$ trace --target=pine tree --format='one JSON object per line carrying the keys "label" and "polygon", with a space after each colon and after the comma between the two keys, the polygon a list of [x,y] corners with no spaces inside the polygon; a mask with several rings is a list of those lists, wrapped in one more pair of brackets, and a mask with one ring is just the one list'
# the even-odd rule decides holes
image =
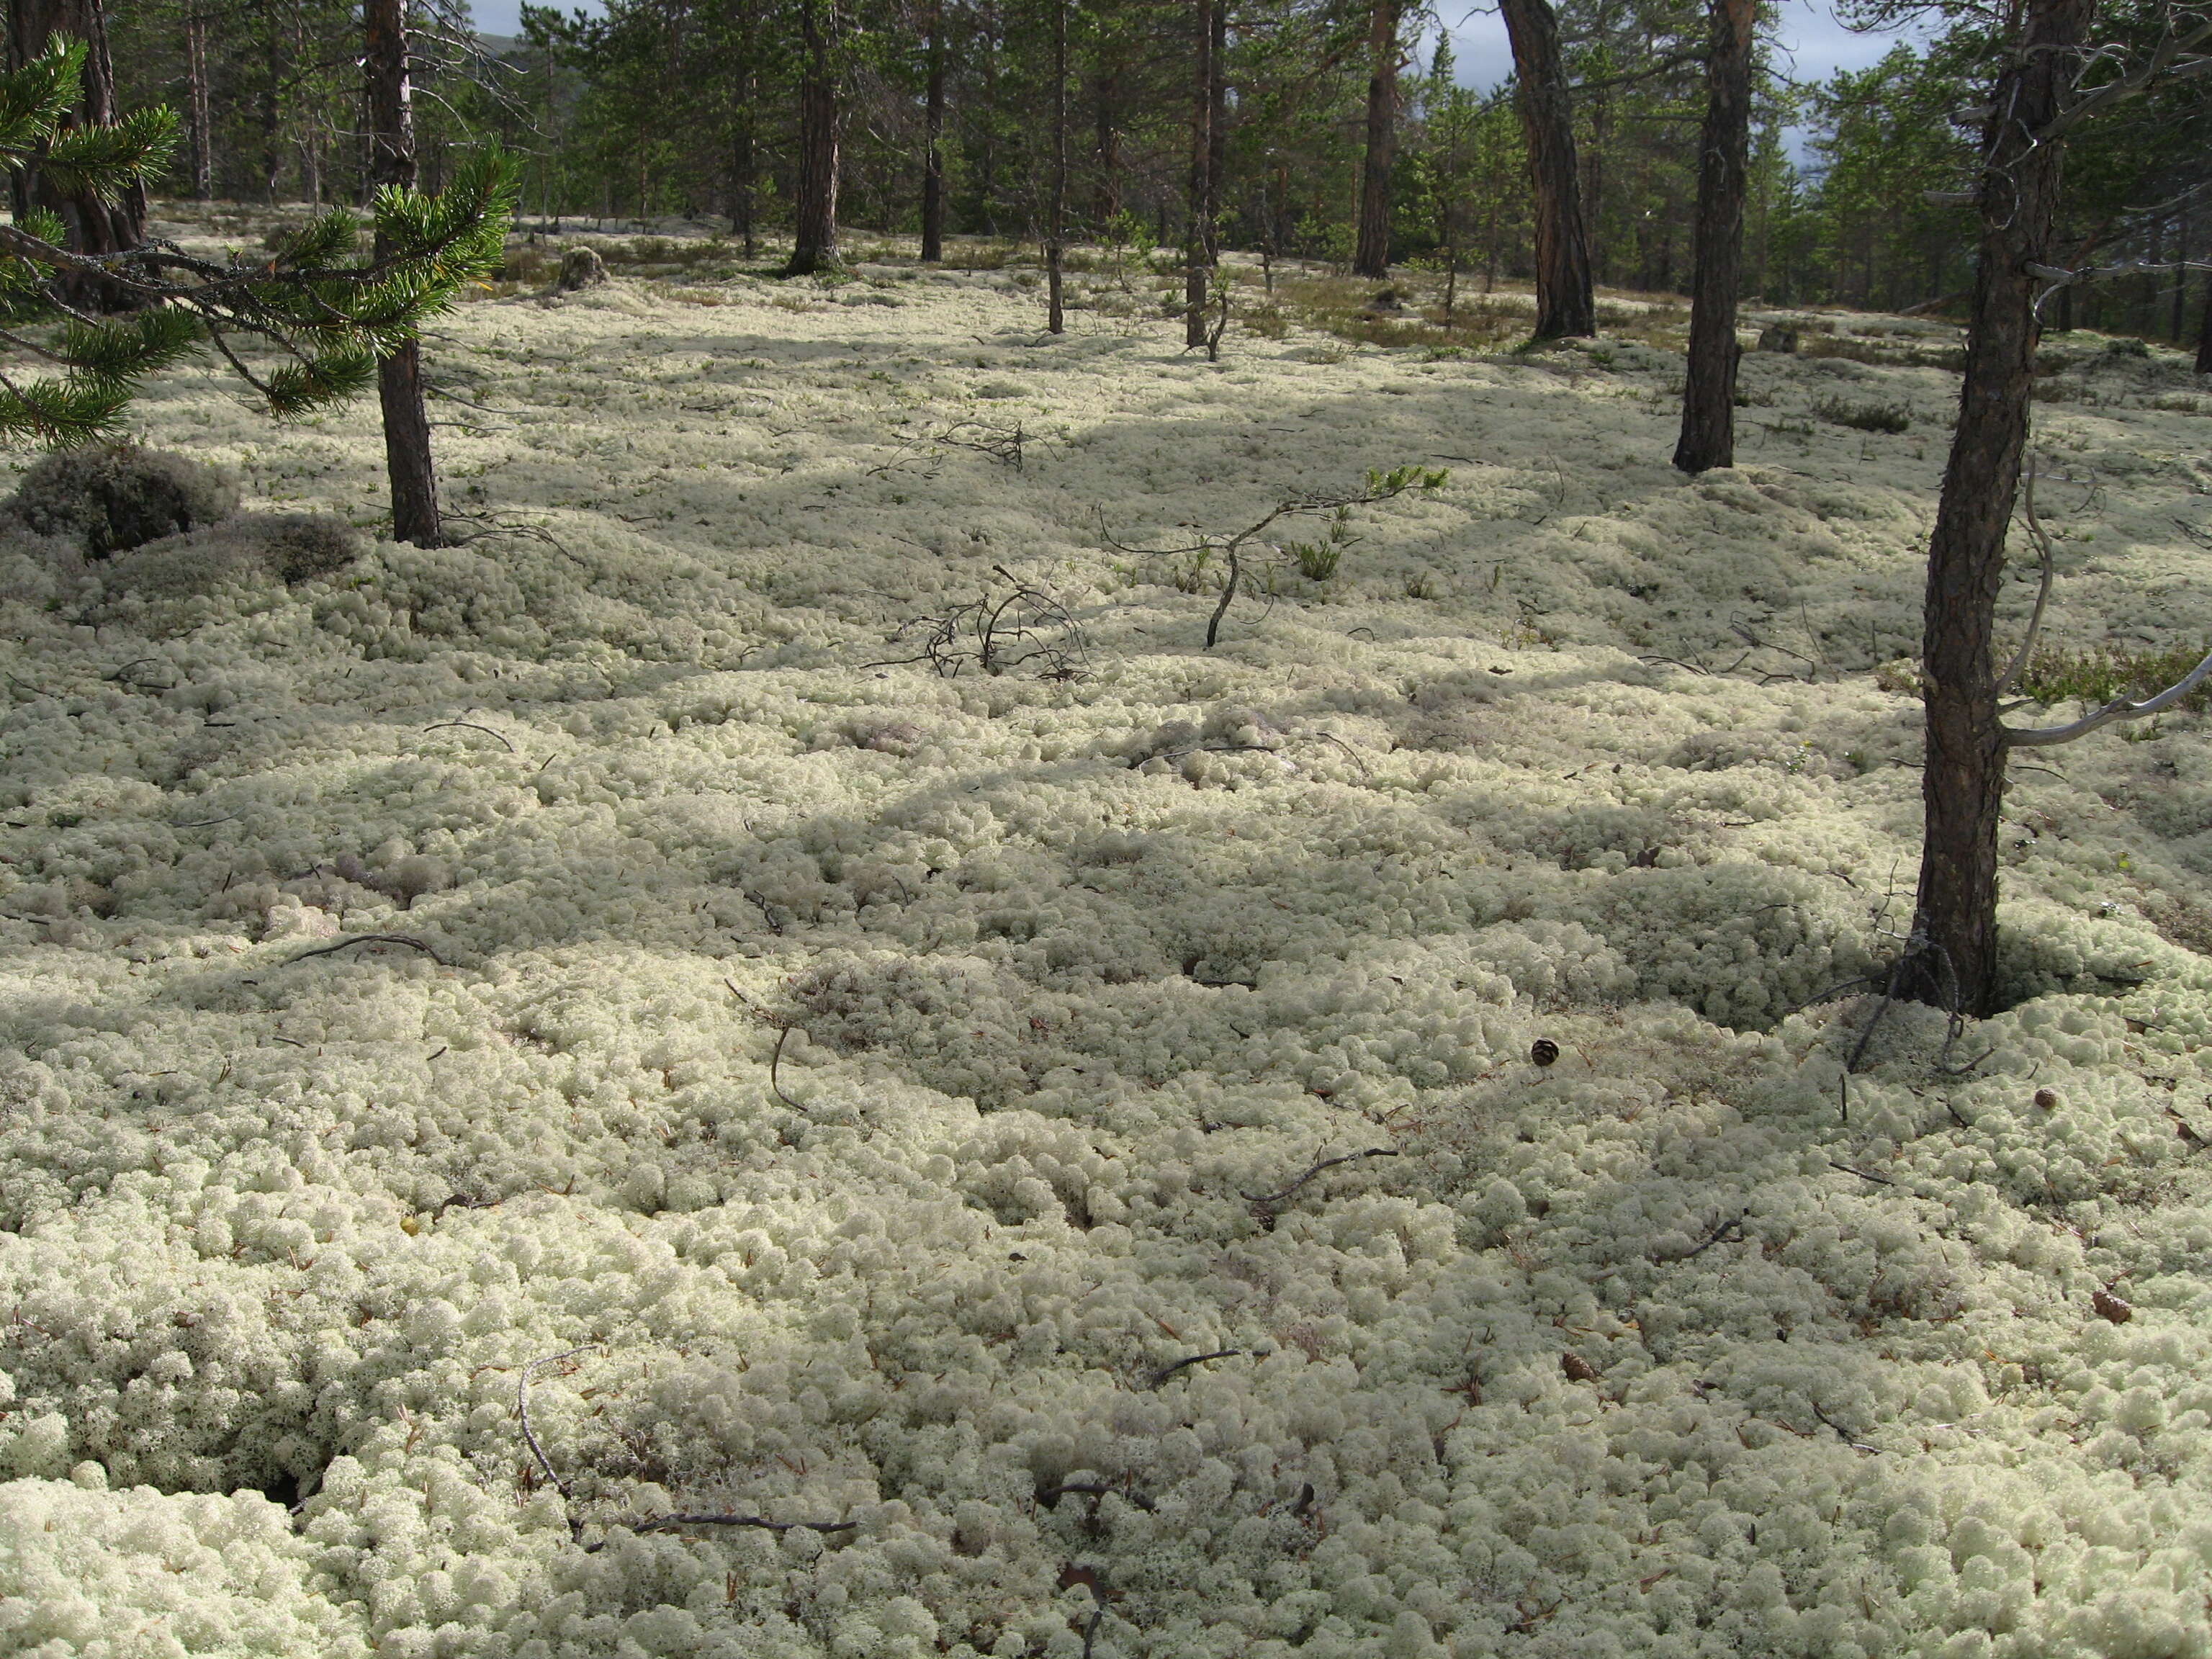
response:
{"label": "pine tree", "polygon": [[[514,197],[513,173],[502,157],[487,154],[464,165],[442,196],[387,188],[374,198],[372,225],[381,252],[363,253],[363,223],[343,209],[319,215],[270,253],[217,263],[158,242],[104,253],[73,252],[60,216],[35,208],[0,230],[0,339],[52,367],[33,379],[0,375],[0,438],[68,447],[112,434],[145,380],[204,347],[218,355],[278,417],[301,414],[349,398],[375,383],[378,358],[412,338],[422,322],[447,307],[462,288],[498,270]],[[86,46],[57,40],[22,67],[0,75],[0,163],[16,168],[34,155],[46,177],[70,190],[111,202],[160,173],[174,152],[180,124],[167,109],[140,110],[100,123],[65,125],[80,96]],[[121,295],[129,308],[107,316],[88,315],[67,302],[67,284],[97,282]]]}

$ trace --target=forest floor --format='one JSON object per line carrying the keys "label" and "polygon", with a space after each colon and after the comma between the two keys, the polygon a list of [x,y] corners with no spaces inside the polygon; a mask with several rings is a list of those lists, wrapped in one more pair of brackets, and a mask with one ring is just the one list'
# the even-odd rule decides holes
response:
{"label": "forest floor", "polygon": [[[427,345],[455,550],[378,544],[343,571],[289,586],[210,554],[205,580],[140,585],[13,532],[0,547],[0,1650],[40,1655],[782,1656],[2199,1656],[2212,1652],[2212,750],[2191,714],[2101,736],[2016,767],[2003,830],[2008,1012],[1964,1029],[1869,993],[1907,920],[1917,846],[1919,567],[1958,389],[1953,331],[1901,318],[1805,315],[1802,353],[1746,355],[1740,467],[1675,474],[1680,311],[1622,296],[1602,340],[1522,355],[1379,313],[1318,275],[1243,289],[1217,365],[1183,351],[1154,276],[1089,270],[1066,337],[1045,338],[1032,270],[924,270],[880,250],[842,284],[723,274],[635,249],[608,287],[554,299],[521,277],[443,319]],[[2045,694],[2212,636],[2212,398],[2172,352],[2055,337],[2035,415],[2057,568]],[[374,403],[284,429],[259,422],[210,371],[149,388],[144,436],[240,471],[250,507],[374,520],[383,498]],[[1154,552],[1401,463],[1449,470],[1443,485],[1357,513],[1325,579],[1263,549],[1207,652],[1219,559]],[[2004,595],[2009,631],[2033,598],[2026,562]],[[1006,601],[988,674],[973,623]]]}

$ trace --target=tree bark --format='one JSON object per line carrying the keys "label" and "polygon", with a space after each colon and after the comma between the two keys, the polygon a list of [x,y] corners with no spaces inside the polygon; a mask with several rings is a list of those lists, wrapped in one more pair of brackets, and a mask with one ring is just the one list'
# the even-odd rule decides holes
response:
{"label": "tree bark", "polygon": [[2205,277],[2204,294],[2199,325],[2195,372],[2201,375],[2212,375],[2212,272]]}
{"label": "tree bark", "polygon": [[1122,210],[1120,148],[1115,100],[1117,81],[1114,66],[1103,65],[1097,78],[1096,89],[1094,152],[1097,164],[1095,218],[1097,227],[1109,227]]}
{"label": "tree bark", "polygon": [[1392,228],[1390,195],[1398,98],[1400,0],[1373,0],[1369,37],[1370,74],[1365,111],[1365,142],[1361,199],[1353,270],[1358,276],[1380,280],[1388,275]]}
{"label": "tree bark", "polygon": [[946,105],[945,81],[946,60],[943,0],[937,0],[931,9],[927,27],[927,70],[924,165],[921,203],[921,258],[923,263],[942,262],[945,212],[945,179],[942,140]]}
{"label": "tree bark", "polygon": [[267,205],[273,207],[279,202],[283,159],[280,99],[283,74],[282,45],[273,13],[264,21],[269,31],[264,57],[264,78],[257,99],[262,156],[263,188]]}
{"label": "tree bark", "polygon": [[835,0],[804,0],[801,10],[802,58],[799,97],[799,130],[796,189],[794,248],[786,271],[795,276],[836,270],[842,265],[836,229],[841,113],[834,57]]}
{"label": "tree bark", "polygon": [[1205,311],[1211,263],[1212,213],[1212,20],[1215,0],[1194,0],[1195,44],[1188,185],[1185,313],[1187,349],[1204,346],[1206,337]]}
{"label": "tree bark", "polygon": [[[82,72],[80,100],[64,123],[64,127],[106,123],[116,118],[115,79],[101,0],[9,0],[7,60],[9,68],[20,67],[39,55],[54,35],[86,43],[88,49]],[[45,208],[58,214],[66,228],[65,246],[72,252],[93,255],[114,253],[140,246],[145,240],[146,198],[143,186],[132,185],[112,204],[92,195],[65,195],[41,175],[33,158],[17,171],[13,203],[18,219],[27,209]],[[126,291],[100,278],[73,273],[58,278],[64,299],[81,310],[125,309],[133,302]]]}
{"label": "tree bark", "polygon": [[1709,100],[1703,131],[1696,220],[1692,311],[1681,428],[1673,465],[1690,474],[1733,465],[1733,410],[1740,352],[1736,334],[1748,144],[1756,0],[1711,0],[1708,68]]}
{"label": "tree bark", "polygon": [[1547,0],[1500,0],[1515,60],[1520,112],[1526,137],[1534,207],[1538,319],[1532,337],[1540,340],[1595,335],[1595,327],[1589,258],[1581,210],[1569,90],[1559,47],[1557,18]]}
{"label": "tree bark", "polygon": [[[410,338],[380,361],[379,389],[396,540],[427,548],[445,544],[423,392],[419,342]],[[413,188],[417,174],[406,33],[406,0],[364,0],[364,61],[370,144],[370,176],[373,185]],[[380,236],[374,252],[380,259],[391,251]]]}
{"label": "tree bark", "polygon": [[2168,337],[2178,348],[2183,342],[2185,335],[2185,317],[2191,223],[2188,211],[2185,206],[2178,218],[2174,258],[2177,264],[2171,303],[2171,323]]}
{"label": "tree bark", "polygon": [[2005,739],[1999,714],[1993,650],[1995,614],[2004,566],[2004,550],[2028,430],[2034,359],[2039,332],[2034,306],[2038,281],[2027,267],[2047,260],[2060,185],[2063,143],[2038,137],[2065,100],[2095,0],[2029,0],[2023,40],[1998,83],[1983,136],[1978,201],[1981,232],[1961,404],[1929,547],[1923,659],[1926,731],[1923,850],[1916,902],[1911,994],[1977,1017],[1994,1012],[1997,993],[1997,840],[2005,779]]}
{"label": "tree bark", "polygon": [[207,21],[196,7],[188,11],[185,20],[186,50],[188,153],[192,193],[195,201],[210,202],[213,196],[211,124],[206,52]]}
{"label": "tree bark", "polygon": [[1054,0],[1054,161],[1049,205],[1047,251],[1048,301],[1048,332],[1057,336],[1064,331],[1062,258],[1068,171],[1068,107],[1067,86],[1070,0]]}
{"label": "tree bark", "polygon": [[744,256],[752,258],[757,252],[757,151],[754,111],[757,75],[749,66],[742,74],[738,90],[741,101],[733,134],[732,209],[732,233],[740,238]]}

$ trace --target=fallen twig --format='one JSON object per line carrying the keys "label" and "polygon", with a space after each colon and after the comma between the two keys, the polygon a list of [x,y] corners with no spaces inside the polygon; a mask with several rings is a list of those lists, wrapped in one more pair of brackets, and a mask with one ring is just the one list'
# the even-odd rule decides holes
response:
{"label": "fallen twig", "polygon": [[1816,1402],[1809,1402],[1816,1418],[1821,1424],[1833,1431],[1851,1449],[1870,1454],[1878,1455],[1881,1449],[1877,1447],[1856,1441],[1844,1429],[1827,1416]]}
{"label": "fallen twig", "polygon": [[1272,1205],[1291,1196],[1317,1174],[1340,1164],[1378,1156],[1400,1156],[1399,1152],[1390,1149],[1372,1148],[1323,1160],[1313,1165],[1280,1192],[1268,1195],[1242,1194],[1249,1203]]}
{"label": "fallen twig", "polygon": [[1189,1367],[1216,1359],[1239,1356],[1242,1350],[1219,1350],[1184,1358],[1155,1371],[1151,1377],[1151,1387],[1156,1390],[1178,1373]]}
{"label": "fallen twig", "polygon": [[410,936],[381,933],[355,935],[331,944],[311,949],[289,959],[289,963],[296,963],[330,954],[354,945],[380,943],[402,945],[421,951],[442,966],[452,966],[427,941]]}
{"label": "fallen twig", "polygon": [[463,720],[449,720],[434,723],[422,729],[425,733],[440,729],[461,728],[475,730],[494,737],[511,753],[516,752],[514,746],[504,735],[491,728],[474,722]]}
{"label": "fallen twig", "polygon": [[[529,1417],[529,1386],[534,1373],[544,1365],[559,1363],[595,1350],[601,1345],[593,1342],[530,1362],[523,1365],[517,1386],[517,1412],[522,1437],[550,1484],[566,1502],[570,1497],[569,1485],[559,1476],[536,1436]],[[572,1516],[568,1522],[573,1540],[580,1534],[582,1522]]]}
{"label": "fallen twig", "polygon": [[1842,1172],[1851,1174],[1871,1183],[1887,1186],[1893,1186],[1897,1183],[1893,1180],[1835,1160],[1830,1160],[1830,1167]]}
{"label": "fallen twig", "polygon": [[1864,975],[1839,983],[1820,992],[1786,1010],[1783,1017],[1786,1019],[1834,996],[1872,983],[1872,975]]}
{"label": "fallen twig", "polygon": [[857,1522],[851,1521],[834,1522],[780,1522],[757,1516],[732,1514],[700,1514],[683,1513],[622,1522],[632,1532],[643,1533],[673,1530],[684,1526],[719,1526],[754,1528],[781,1534],[793,1530],[809,1530],[827,1535],[856,1529]]}
{"label": "fallen twig", "polygon": [[777,1099],[793,1110],[802,1109],[780,1087],[780,1061],[785,1045],[794,1027],[787,1024],[780,1027],[776,1042],[772,1051],[770,1066],[771,1090]]}
{"label": "fallen twig", "polygon": [[1735,1242],[1729,1237],[1732,1233],[1738,1241],[1741,1237],[1741,1224],[1747,1212],[1740,1212],[1735,1215],[1722,1221],[1701,1243],[1684,1255],[1674,1259],[1679,1262],[1686,1262],[1700,1255],[1717,1243],[1723,1242]]}

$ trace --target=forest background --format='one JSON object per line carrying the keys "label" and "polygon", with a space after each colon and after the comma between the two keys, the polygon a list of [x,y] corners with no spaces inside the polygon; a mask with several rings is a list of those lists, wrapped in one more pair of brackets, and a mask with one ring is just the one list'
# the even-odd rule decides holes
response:
{"label": "forest background", "polygon": [[[1224,50],[1209,193],[1221,246],[1357,264],[1362,210],[1382,183],[1391,259],[1453,267],[1484,288],[1530,274],[1534,250],[1524,143],[1512,82],[1478,91],[1455,70],[1445,16],[1390,0],[614,0],[599,16],[523,5],[518,37],[479,35],[463,4],[436,0],[411,35],[423,185],[436,191],[471,144],[495,137],[523,160],[525,210],[545,220],[714,216],[749,251],[788,228],[800,183],[805,89],[826,70],[835,90],[839,216],[850,227],[884,236],[939,230],[1016,240],[1048,235],[1056,168],[1065,167],[1065,238],[1138,254],[1188,241],[1193,227],[1193,67],[1217,27]],[[1936,10],[1872,66],[1801,84],[1763,28],[1745,215],[1743,291],[1771,303],[1963,310],[1978,226],[1969,196],[1981,111],[2005,32],[1993,15]],[[208,200],[361,202],[369,178],[356,9],[343,0],[149,0],[110,17],[121,106],[166,102],[185,118],[167,191]],[[1706,100],[1707,9],[1684,0],[1566,0],[1557,9],[1593,274],[1601,285],[1686,292],[1692,274],[1698,133]],[[2159,267],[2057,293],[2044,322],[2182,341],[2212,322],[2212,105],[2187,83],[2126,105],[2071,137],[2056,241],[2065,265]],[[1903,13],[1863,3],[1844,21],[1894,29]]]}

